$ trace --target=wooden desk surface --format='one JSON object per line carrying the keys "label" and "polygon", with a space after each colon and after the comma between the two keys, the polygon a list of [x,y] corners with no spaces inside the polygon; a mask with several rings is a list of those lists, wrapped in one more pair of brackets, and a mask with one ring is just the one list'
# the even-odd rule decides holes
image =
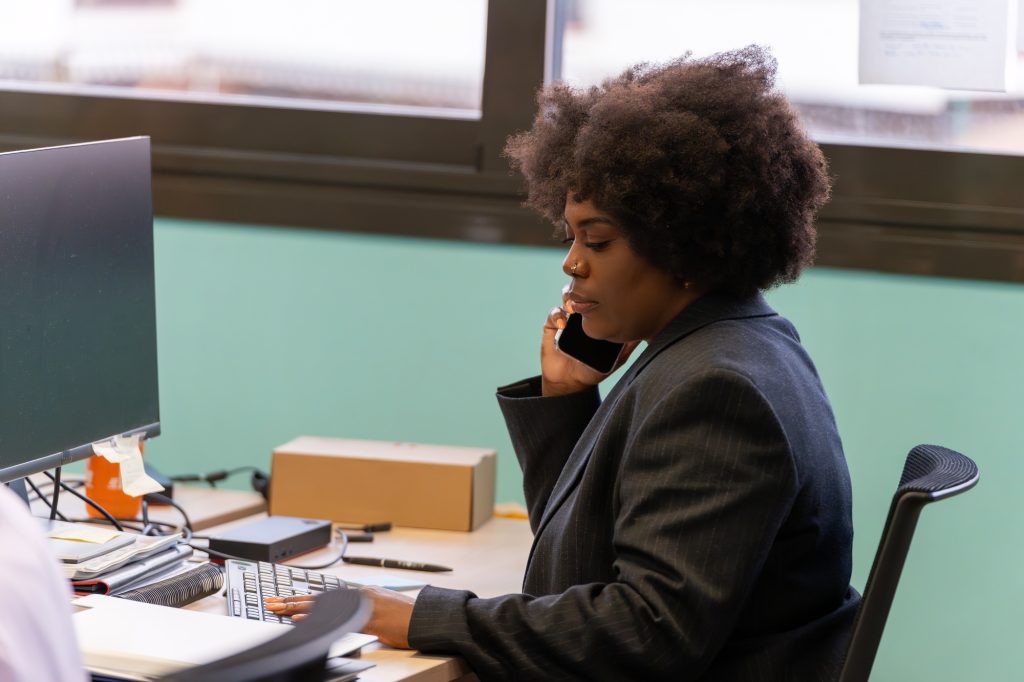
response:
{"label": "wooden desk surface", "polygon": [[[453,568],[452,573],[423,573],[341,564],[321,571],[357,581],[359,576],[388,572],[422,580],[436,586],[471,590],[482,598],[520,591],[532,537],[528,521],[493,518],[474,532],[441,531],[403,528],[376,534],[373,543],[351,543],[348,550],[349,554],[391,558],[442,564]],[[430,656],[374,644],[363,649],[363,660],[375,663],[375,667],[360,674],[360,680],[367,682],[395,682],[401,680],[420,682],[446,682],[463,679],[476,679],[462,659],[439,656]],[[294,565],[314,565],[323,563],[336,555],[340,548],[333,546],[288,561]],[[226,614],[225,599],[218,595],[205,598],[187,607],[206,612]],[[225,529],[259,518],[259,515],[220,526],[213,531]],[[211,502],[215,497],[209,497],[204,501]]]}

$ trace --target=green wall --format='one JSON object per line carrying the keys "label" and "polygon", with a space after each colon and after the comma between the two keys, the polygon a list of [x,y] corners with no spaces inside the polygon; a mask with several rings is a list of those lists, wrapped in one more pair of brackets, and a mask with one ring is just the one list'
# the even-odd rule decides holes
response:
{"label": "green wall", "polygon": [[[157,294],[163,435],[148,446],[147,457],[169,474],[252,464],[268,467],[271,448],[301,434],[486,446],[499,451],[498,500],[522,500],[519,473],[492,394],[495,386],[536,372],[540,325],[563,285],[560,250],[471,244],[165,220],[156,221]],[[1018,286],[813,269],[799,283],[770,293],[769,300],[798,326],[832,398],[851,469],[855,496],[855,585],[863,586],[906,451],[921,441],[958,448],[978,461],[983,479],[973,492],[925,510],[876,664],[874,680],[1017,680],[1024,665],[1021,618],[1023,550],[1018,540],[1023,513],[1011,501],[1024,472],[1020,418],[1024,380],[1024,288]]]}

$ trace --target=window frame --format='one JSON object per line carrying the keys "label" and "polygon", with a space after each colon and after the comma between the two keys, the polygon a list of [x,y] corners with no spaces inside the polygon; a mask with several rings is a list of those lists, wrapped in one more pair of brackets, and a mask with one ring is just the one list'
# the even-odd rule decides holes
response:
{"label": "window frame", "polygon": [[[562,3],[551,0],[488,0],[483,91],[480,114],[414,108],[324,103],[290,106],[268,99],[256,105],[179,99],[173,96],[53,87],[29,86],[0,90],[0,149],[7,150],[138,135],[152,137],[154,210],[160,216],[192,219],[500,243],[555,246],[551,226],[523,206],[524,188],[501,155],[507,136],[532,125],[536,89],[559,69]],[[817,265],[888,272],[1024,282],[1024,194],[1014,192],[1024,178],[1024,156],[829,143],[821,142],[835,180],[832,199],[820,215]]]}

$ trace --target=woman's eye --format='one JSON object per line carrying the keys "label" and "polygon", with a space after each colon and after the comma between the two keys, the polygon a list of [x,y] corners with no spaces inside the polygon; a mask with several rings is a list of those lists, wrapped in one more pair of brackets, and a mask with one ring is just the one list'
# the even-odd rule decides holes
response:
{"label": "woman's eye", "polygon": [[567,236],[561,240],[562,245],[567,245],[573,243],[575,238],[571,236]]}
{"label": "woman's eye", "polygon": [[585,242],[584,245],[588,248],[599,251],[603,249],[608,246],[611,242],[611,240],[604,240],[606,241],[594,242]]}

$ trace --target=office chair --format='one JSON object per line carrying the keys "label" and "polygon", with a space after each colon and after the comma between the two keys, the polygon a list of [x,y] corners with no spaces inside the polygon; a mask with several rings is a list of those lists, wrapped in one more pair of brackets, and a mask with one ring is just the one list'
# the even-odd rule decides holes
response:
{"label": "office chair", "polygon": [[926,504],[951,497],[968,490],[977,483],[979,475],[977,466],[971,459],[950,449],[931,445],[918,445],[908,454],[898,488],[894,496],[854,624],[845,662],[839,678],[840,682],[867,682],[910,545],[919,514]]}
{"label": "office chair", "polygon": [[309,616],[299,621],[284,634],[270,641],[261,643],[249,649],[215,661],[177,672],[163,678],[161,682],[303,682],[321,680],[325,678],[326,660],[331,644],[344,634],[358,629],[369,619],[371,604],[355,589],[326,591],[318,597]]}

